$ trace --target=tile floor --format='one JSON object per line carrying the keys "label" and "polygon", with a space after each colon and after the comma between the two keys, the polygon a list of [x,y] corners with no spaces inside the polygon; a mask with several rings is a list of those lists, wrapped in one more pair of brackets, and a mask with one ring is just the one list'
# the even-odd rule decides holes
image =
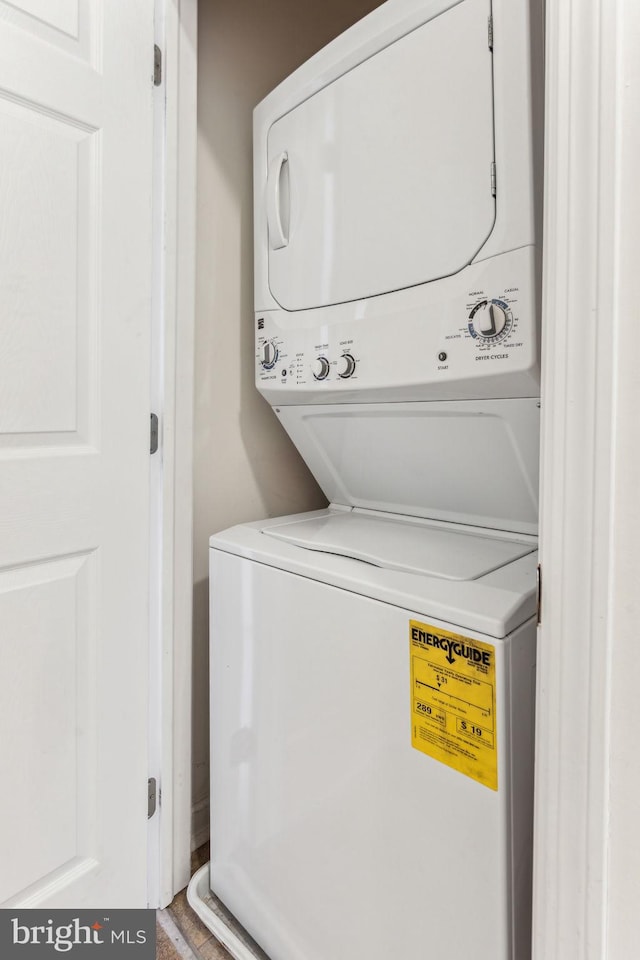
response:
{"label": "tile floor", "polygon": [[[188,905],[185,889],[179,893],[165,910],[158,911],[156,960],[231,960],[229,953],[221,946]],[[208,842],[192,854],[192,874],[209,859],[209,847]]]}

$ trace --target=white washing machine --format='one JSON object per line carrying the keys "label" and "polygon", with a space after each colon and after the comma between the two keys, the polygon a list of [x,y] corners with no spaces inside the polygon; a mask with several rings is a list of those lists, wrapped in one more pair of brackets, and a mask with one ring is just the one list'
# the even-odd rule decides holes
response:
{"label": "white washing machine", "polygon": [[369,511],[334,509],[238,527],[214,539],[211,555],[212,619],[212,809],[211,888],[273,960],[387,960],[391,957],[491,960],[529,957],[530,922],[535,654],[535,537],[500,535],[431,521],[372,516]]}
{"label": "white washing machine", "polygon": [[256,382],[328,496],[328,510],[238,526],[211,539],[211,889],[272,960],[527,960],[530,936],[539,384],[538,251],[542,6],[535,0],[389,0],[291,75],[255,111]]}

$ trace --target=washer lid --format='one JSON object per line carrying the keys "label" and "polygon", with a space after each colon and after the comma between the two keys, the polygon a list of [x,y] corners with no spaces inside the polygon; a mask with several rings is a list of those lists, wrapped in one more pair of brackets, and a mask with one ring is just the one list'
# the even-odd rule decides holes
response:
{"label": "washer lid", "polygon": [[295,311],[361,299],[438,279],[458,272],[472,261],[494,228],[495,209],[491,175],[494,158],[492,60],[487,31],[491,8],[489,0],[462,0],[374,54],[275,121],[268,131],[265,202],[269,227],[268,285],[275,300],[286,310]]}
{"label": "washer lid", "polygon": [[[437,576],[422,575],[373,565],[347,556],[305,548],[283,538],[264,534],[268,530],[316,518],[322,518],[345,513],[344,509],[334,507],[320,511],[242,524],[216,534],[210,540],[212,567],[227,563],[231,557],[247,561],[242,578],[245,587],[251,591],[254,578],[260,578],[266,568],[326,584],[381,603],[390,604],[428,620],[476,631],[489,637],[503,638],[536,614],[537,600],[536,572],[537,556],[535,550],[477,579],[455,580]],[[536,540],[512,537],[515,547],[535,547]],[[425,520],[425,528],[452,530],[452,526]],[[482,539],[485,532],[461,527],[458,532]],[[317,611],[295,610],[290,612],[297,616],[314,615]],[[370,513],[369,520],[382,520],[383,516]],[[508,540],[510,535],[496,536],[498,540]],[[429,536],[429,529],[424,529],[425,542]],[[360,511],[352,511],[351,516],[359,516]]]}
{"label": "washer lid", "polygon": [[424,522],[367,515],[359,512],[349,512],[312,516],[307,519],[269,524],[262,528],[262,533],[306,549],[356,559],[382,568],[452,580],[475,580],[535,550],[535,544],[491,535],[472,534]]}

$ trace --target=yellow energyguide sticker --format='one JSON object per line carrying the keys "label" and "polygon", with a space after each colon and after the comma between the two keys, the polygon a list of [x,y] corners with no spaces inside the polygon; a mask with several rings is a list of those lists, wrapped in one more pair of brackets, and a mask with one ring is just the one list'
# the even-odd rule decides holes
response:
{"label": "yellow energyguide sticker", "polygon": [[495,648],[491,645],[423,623],[411,620],[409,629],[410,653],[412,746],[418,750],[487,786],[494,790],[498,789],[495,662]]}

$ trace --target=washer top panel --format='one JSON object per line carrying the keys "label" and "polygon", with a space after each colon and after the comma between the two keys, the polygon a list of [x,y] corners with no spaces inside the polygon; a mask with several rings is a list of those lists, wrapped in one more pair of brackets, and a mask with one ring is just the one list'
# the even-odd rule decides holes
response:
{"label": "washer top panel", "polygon": [[[262,565],[276,568],[289,575],[303,577],[410,611],[416,615],[497,638],[504,637],[536,613],[536,538],[503,534],[495,538],[513,545],[514,553],[527,552],[475,579],[449,579],[440,575],[421,574],[365,562],[343,554],[304,548],[292,540],[265,535],[266,529],[344,514],[356,517],[362,512],[332,507],[326,510],[240,525],[219,533],[210,538],[211,562],[220,562],[226,553],[254,562],[251,577],[260,575]],[[478,533],[469,527],[416,520],[416,525],[421,525],[426,543],[437,544],[431,533],[437,530],[448,531],[468,546],[466,534],[475,539]],[[397,518],[369,512],[373,540],[377,529],[381,538],[386,538],[387,521],[395,522]],[[323,616],[323,610],[281,611],[283,618],[293,614],[303,623],[306,616]],[[488,551],[482,555],[483,545],[475,544],[479,561],[488,560]],[[388,544],[381,541],[377,548],[389,560]],[[462,562],[456,569],[453,561],[448,561],[450,571],[462,572]],[[483,563],[477,562],[476,573]]]}

